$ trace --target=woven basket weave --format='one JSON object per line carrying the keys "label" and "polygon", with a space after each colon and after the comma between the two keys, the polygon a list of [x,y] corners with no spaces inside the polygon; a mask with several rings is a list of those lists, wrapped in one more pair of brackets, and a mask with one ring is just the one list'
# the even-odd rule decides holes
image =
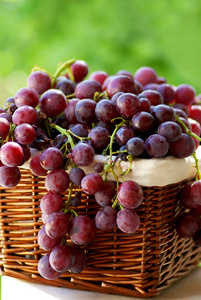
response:
{"label": "woven basket weave", "polygon": [[[98,231],[95,240],[85,248],[88,255],[88,264],[86,269],[79,274],[64,273],[59,279],[52,281],[45,280],[38,274],[37,267],[38,260],[45,251],[40,249],[37,242],[37,234],[42,225],[40,206],[40,199],[46,192],[44,185],[44,177],[34,177],[29,170],[21,169],[22,178],[20,184],[12,189],[6,189],[0,188],[0,231],[1,249],[0,260],[1,274],[29,281],[55,286],[123,295],[137,297],[154,297],[197,265],[201,258],[201,249],[194,246],[191,239],[183,239],[178,236],[174,228],[175,221],[182,210],[178,200],[178,194],[185,182],[168,185],[164,187],[143,187],[144,195],[143,203],[137,210],[140,216],[141,226],[135,234],[127,235],[116,229],[114,231],[105,233]],[[83,194],[82,204],[76,211],[80,214],[94,215],[100,208],[92,197]]]}

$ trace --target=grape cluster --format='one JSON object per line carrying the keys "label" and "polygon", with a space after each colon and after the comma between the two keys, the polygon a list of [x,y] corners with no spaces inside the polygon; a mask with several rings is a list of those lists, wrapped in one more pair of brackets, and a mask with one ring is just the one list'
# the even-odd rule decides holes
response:
{"label": "grape cluster", "polygon": [[[123,233],[132,234],[136,232],[140,225],[140,218],[136,211],[143,201],[143,189],[138,183],[131,180],[124,180],[124,176],[130,172],[132,165],[132,161],[136,158],[162,158],[169,155],[180,158],[184,158],[194,154],[200,142],[201,125],[201,107],[193,86],[182,84],[176,87],[170,84],[150,67],[141,67],[133,74],[126,70],[121,70],[112,76],[103,71],[95,71],[89,75],[89,68],[86,62],[81,60],[70,60],[58,66],[56,72],[53,76],[44,70],[36,67],[27,78],[27,86],[18,90],[14,96],[6,100],[4,107],[0,111],[0,186],[7,188],[12,188],[18,184],[21,178],[20,167],[29,160],[30,171],[36,176],[45,176],[45,187],[47,191],[40,201],[43,225],[38,234],[38,245],[48,253],[41,257],[38,264],[38,272],[45,278],[49,280],[56,279],[67,270],[74,273],[80,273],[88,263],[84,247],[93,241],[97,230],[104,231],[112,231],[116,225]],[[201,203],[200,196],[201,179],[187,185],[181,193],[181,200],[183,204],[191,212],[183,214],[177,225],[177,232],[184,237],[193,237],[196,243],[201,245]],[[94,219],[86,215],[77,215],[76,208],[82,204],[82,192],[94,198],[100,207]],[[94,160],[95,154],[102,154],[108,159],[103,163],[96,163],[93,167],[93,172],[87,174],[86,169]],[[131,165],[126,171],[122,171],[119,162],[124,159]],[[31,157],[31,148],[39,149],[41,153]],[[115,180],[107,180],[110,172]],[[66,241],[70,239],[72,244]]]}

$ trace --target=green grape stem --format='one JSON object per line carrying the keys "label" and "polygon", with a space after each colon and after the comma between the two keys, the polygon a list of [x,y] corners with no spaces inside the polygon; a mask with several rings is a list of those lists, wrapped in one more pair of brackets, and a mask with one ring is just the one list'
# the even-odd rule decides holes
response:
{"label": "green grape stem", "polygon": [[71,60],[65,62],[59,66],[56,72],[52,77],[52,87],[53,87],[56,81],[56,78],[61,74],[62,70],[63,72],[66,68],[67,70],[71,80],[73,79],[74,82],[74,78],[71,70],[71,65],[76,61],[75,59],[71,59]]}
{"label": "green grape stem", "polygon": [[62,135],[67,136],[68,140],[69,144],[70,143],[72,149],[75,145],[74,142],[69,132],[67,131],[69,130],[64,129],[61,127],[53,123],[54,124],[49,124],[50,127],[55,129],[61,133]]}

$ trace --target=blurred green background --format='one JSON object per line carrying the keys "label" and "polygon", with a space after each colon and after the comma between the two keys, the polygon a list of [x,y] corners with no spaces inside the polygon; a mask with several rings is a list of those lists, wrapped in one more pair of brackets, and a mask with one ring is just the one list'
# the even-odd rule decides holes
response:
{"label": "blurred green background", "polygon": [[201,45],[201,0],[195,0],[75,0],[71,1],[58,0],[54,1],[48,0],[0,0],[0,105],[2,106],[6,98],[14,95],[18,88],[26,85],[26,78],[33,67],[36,65],[46,69],[53,74],[58,63],[73,58],[85,60],[89,64],[90,72],[97,70],[104,70],[111,74],[123,69],[128,70],[134,74],[137,68],[146,65],[154,68],[160,76],[165,77],[172,84],[177,85],[181,83],[187,83],[193,85],[197,94],[201,93],[201,63],[200,59]]}

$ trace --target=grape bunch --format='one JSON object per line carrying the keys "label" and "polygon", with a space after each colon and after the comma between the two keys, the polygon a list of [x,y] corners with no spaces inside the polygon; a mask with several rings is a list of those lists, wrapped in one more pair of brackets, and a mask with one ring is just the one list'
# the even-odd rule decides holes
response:
{"label": "grape bunch", "polygon": [[[140,218],[136,210],[143,202],[143,189],[137,182],[123,179],[129,173],[135,158],[157,159],[170,155],[180,158],[185,158],[192,155],[196,158],[195,151],[199,147],[201,130],[201,116],[200,95],[196,96],[194,88],[186,83],[175,87],[168,83],[166,79],[158,76],[154,69],[147,67],[141,67],[133,74],[126,70],[121,70],[112,76],[101,70],[90,74],[88,65],[85,61],[73,59],[59,65],[54,75],[40,68],[34,68],[27,78],[27,86],[19,89],[13,97],[8,98],[0,112],[0,185],[5,188],[14,188],[21,180],[20,167],[27,161],[34,176],[45,176],[46,193],[40,201],[43,225],[38,234],[38,244],[46,253],[39,259],[38,268],[40,275],[49,280],[57,279],[64,272],[79,273],[87,266],[87,258],[84,247],[93,241],[98,230],[105,232],[117,228],[126,234],[134,234],[140,226]],[[193,237],[197,245],[201,243],[201,207],[200,192],[201,178],[192,184],[188,184],[181,193],[181,201],[190,212],[183,214],[177,225],[178,234],[184,237]],[[82,204],[82,192],[94,198],[100,208],[93,219],[89,215],[78,214],[75,209]],[[93,163],[96,154],[104,155],[106,159],[104,163]],[[129,166],[126,171],[122,171],[120,161],[127,161]],[[93,172],[87,173],[87,166],[93,165]],[[39,154],[31,155],[33,149],[40,150]],[[196,180],[200,174],[197,166]],[[113,180],[108,179],[109,174],[113,176]]]}

